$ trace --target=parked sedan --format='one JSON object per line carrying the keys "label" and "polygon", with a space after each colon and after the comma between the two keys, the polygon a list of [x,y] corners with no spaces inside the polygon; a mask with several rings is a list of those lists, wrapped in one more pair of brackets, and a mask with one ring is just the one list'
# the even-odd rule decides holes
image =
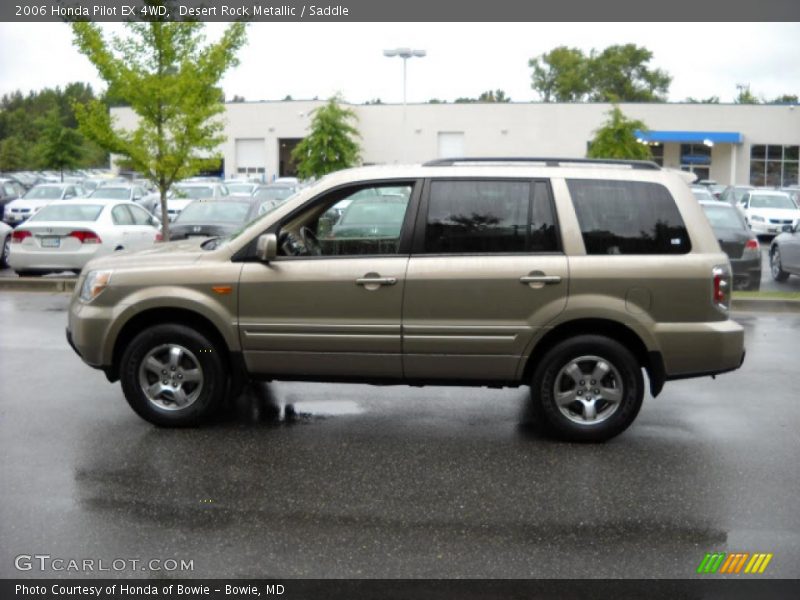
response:
{"label": "parked sedan", "polygon": [[260,203],[251,199],[240,199],[236,198],[213,201],[194,201],[183,210],[170,225],[170,238],[174,240],[183,239],[190,237],[207,237],[226,236],[232,234],[257,215]]}
{"label": "parked sedan", "polygon": [[759,243],[756,237],[746,224],[740,212],[733,206],[726,202],[712,200],[700,202],[723,251],[728,255],[732,267],[734,279],[734,288],[755,291],[759,290],[761,278],[761,256]]}
{"label": "parked sedan", "polygon": [[0,256],[0,268],[6,268],[8,265],[9,248],[11,239],[12,228],[7,224],[0,222],[0,242],[2,242],[2,253]]}
{"label": "parked sedan", "polygon": [[244,181],[228,181],[225,185],[231,197],[250,197],[259,186],[257,183],[255,183]]}
{"label": "parked sedan", "polygon": [[41,209],[24,224],[13,231],[9,255],[9,265],[20,275],[35,275],[71,270],[77,273],[91,258],[121,250],[135,250],[150,247],[159,236],[159,222],[137,204],[124,201],[112,201],[94,202],[83,199],[53,203]]}
{"label": "parked sedan", "polygon": [[720,195],[720,200],[727,202],[733,205],[738,205],[747,193],[755,189],[753,186],[743,185],[738,185],[736,186],[727,186]]}
{"label": "parked sedan", "polygon": [[82,189],[73,184],[39,184],[30,189],[24,196],[10,202],[5,208],[4,217],[5,222],[13,226],[23,222],[45,206],[56,200],[64,200],[76,197]]}
{"label": "parked sedan", "polygon": [[169,219],[172,222],[180,213],[184,209],[194,200],[218,200],[229,195],[227,187],[220,183],[212,181],[183,181],[172,187],[167,202],[167,207]]}
{"label": "parked sedan", "polygon": [[87,197],[92,200],[114,200],[137,201],[145,196],[146,192],[141,186],[135,185],[123,185],[118,184],[114,185],[104,185],[98,187]]}
{"label": "parked sedan", "polygon": [[786,281],[790,275],[800,276],[800,222],[784,227],[784,231],[772,240],[769,253],[771,274],[774,280],[781,282]]}
{"label": "parked sedan", "polygon": [[708,186],[700,185],[691,185],[690,188],[695,198],[699,201],[714,201],[715,199]]}
{"label": "parked sedan", "polygon": [[290,184],[270,184],[268,185],[258,186],[253,193],[253,197],[257,199],[261,202],[261,214],[283,203],[299,189],[295,186]]}
{"label": "parked sedan", "polygon": [[800,211],[790,197],[782,192],[770,190],[757,189],[748,192],[743,198],[739,205],[750,228],[757,234],[779,234],[785,225],[792,225],[800,219]]}

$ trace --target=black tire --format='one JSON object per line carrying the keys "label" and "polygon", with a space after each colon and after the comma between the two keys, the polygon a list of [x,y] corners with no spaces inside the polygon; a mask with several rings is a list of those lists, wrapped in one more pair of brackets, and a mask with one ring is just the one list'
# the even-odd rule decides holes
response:
{"label": "black tire", "polygon": [[10,248],[11,236],[9,231],[9,235],[5,239],[3,244],[2,253],[0,257],[0,268],[8,268],[8,259]]}
{"label": "black tire", "polygon": [[779,247],[776,245],[770,253],[770,268],[771,274],[774,280],[780,282],[785,282],[788,278],[790,274],[782,269],[782,265]]}
{"label": "black tire", "polygon": [[43,275],[45,273],[35,271],[25,270],[15,270],[15,273],[20,277],[38,277]]}
{"label": "black tire", "polygon": [[[125,397],[132,409],[142,418],[158,426],[179,427],[197,425],[214,415],[224,403],[228,384],[223,350],[204,333],[183,325],[173,324],[162,324],[148,328],[134,338],[125,349],[121,357],[120,378]],[[182,407],[170,401],[172,389],[168,389],[153,400],[149,399],[140,380],[141,376],[152,385],[160,385],[161,374],[154,378],[154,372],[143,368],[143,362],[154,352],[163,353],[166,346],[166,353],[174,346],[189,352],[181,352],[182,362],[177,369],[177,373],[187,372],[187,380],[183,382],[175,380],[177,376],[163,360],[166,372],[165,379],[173,389],[176,385],[191,397],[198,387],[188,382],[190,367],[196,365],[202,379],[200,388],[195,398]]]}
{"label": "black tire", "polygon": [[[617,436],[630,426],[640,410],[644,394],[644,381],[640,364],[627,348],[615,340],[599,335],[583,335],[564,340],[549,350],[539,362],[532,377],[531,390],[534,402],[538,402],[548,430],[561,439],[580,442],[601,442]],[[573,392],[578,395],[573,402],[560,408],[556,401],[556,386],[557,382],[565,399]],[[586,374],[586,378],[576,382],[566,371],[569,365],[577,365],[579,372]],[[610,369],[592,385],[591,370],[593,366],[603,371],[600,362]],[[590,421],[583,403],[589,399],[597,414],[594,422]],[[561,388],[562,384],[574,382],[574,390]],[[618,401],[605,400],[604,395],[620,397]],[[594,357],[590,360],[576,361],[587,357]]]}

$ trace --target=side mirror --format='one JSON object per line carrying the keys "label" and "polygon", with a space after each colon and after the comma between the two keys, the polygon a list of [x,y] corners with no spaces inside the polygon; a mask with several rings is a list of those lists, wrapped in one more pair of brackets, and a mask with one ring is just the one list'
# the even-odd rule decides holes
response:
{"label": "side mirror", "polygon": [[267,263],[276,258],[278,249],[277,236],[276,234],[262,234],[257,241],[256,254],[258,259],[263,262]]}

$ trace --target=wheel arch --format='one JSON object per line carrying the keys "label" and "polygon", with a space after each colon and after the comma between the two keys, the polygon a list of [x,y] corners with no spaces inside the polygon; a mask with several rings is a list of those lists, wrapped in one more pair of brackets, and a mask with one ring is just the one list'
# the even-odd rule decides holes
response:
{"label": "wheel arch", "polygon": [[660,352],[649,350],[639,335],[632,329],[626,325],[614,320],[598,318],[580,318],[561,323],[550,330],[536,343],[527,359],[523,370],[522,379],[523,383],[529,382],[538,363],[545,354],[557,344],[566,339],[582,335],[601,335],[619,342],[631,351],[641,367],[645,369],[649,377],[651,394],[654,398],[660,393],[666,380],[666,374],[663,358]]}
{"label": "wheel arch", "polygon": [[228,344],[223,334],[211,319],[193,310],[179,307],[159,307],[144,310],[131,317],[122,327],[116,337],[113,345],[111,365],[105,368],[107,378],[113,382],[119,379],[121,357],[126,347],[136,335],[145,329],[159,324],[176,324],[190,327],[204,334],[225,353],[225,363],[234,379],[240,374],[243,367],[240,353]]}

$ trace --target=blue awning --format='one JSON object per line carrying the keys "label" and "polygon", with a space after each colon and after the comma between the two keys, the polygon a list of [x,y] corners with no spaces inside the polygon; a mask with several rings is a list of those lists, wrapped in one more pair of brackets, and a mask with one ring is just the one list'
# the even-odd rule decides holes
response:
{"label": "blue awning", "polygon": [[665,130],[659,131],[653,130],[646,132],[637,129],[635,133],[638,139],[648,142],[673,143],[694,143],[701,144],[710,142],[714,144],[722,143],[733,144],[738,144],[742,143],[742,134],[738,132],[696,131],[669,131]]}

